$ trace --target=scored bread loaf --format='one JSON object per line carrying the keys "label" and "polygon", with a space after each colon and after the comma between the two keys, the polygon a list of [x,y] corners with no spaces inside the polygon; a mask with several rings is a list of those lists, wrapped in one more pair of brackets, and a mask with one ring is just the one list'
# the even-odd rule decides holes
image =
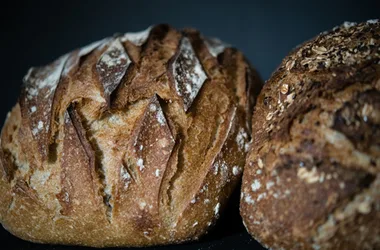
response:
{"label": "scored bread loaf", "polygon": [[0,221],[6,230],[21,238],[34,242],[102,247],[113,246],[143,246],[178,243],[196,239],[207,232],[216,221],[230,194],[240,179],[250,138],[250,117],[255,98],[262,85],[258,76],[240,52],[215,39],[204,38],[192,28],[178,31],[166,25],[158,25],[141,32],[124,34],[105,39],[67,54],[47,66],[30,69],[25,77],[19,101],[8,116],[1,135],[0,166]]}
{"label": "scored bread loaf", "polygon": [[376,19],[364,23],[356,24],[347,22],[329,32],[325,32],[297,48],[285,58],[280,66],[264,86],[257,100],[252,120],[252,146],[248,155],[243,177],[240,211],[247,229],[253,237],[267,247],[273,249],[380,249],[380,45],[380,24]]}

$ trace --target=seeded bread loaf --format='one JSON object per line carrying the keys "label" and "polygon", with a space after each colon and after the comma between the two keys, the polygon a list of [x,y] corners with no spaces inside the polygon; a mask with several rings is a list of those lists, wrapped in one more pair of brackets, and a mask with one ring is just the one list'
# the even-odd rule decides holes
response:
{"label": "seeded bread loaf", "polygon": [[261,87],[261,82],[241,53],[216,39],[202,38],[197,31],[190,29],[178,31],[166,25],[158,25],[141,32],[116,35],[67,54],[45,67],[31,68],[25,77],[19,101],[8,116],[1,134],[0,167],[0,220],[4,228],[20,238],[34,242],[102,247],[113,246],[143,246],[178,243],[197,239],[212,227],[241,176],[248,144],[250,140],[250,117],[255,97]]}
{"label": "seeded bread loaf", "polygon": [[347,23],[321,35],[297,48],[285,58],[280,66],[264,86],[257,100],[253,117],[252,147],[248,155],[243,177],[241,200],[241,214],[247,229],[253,237],[267,247],[273,249],[380,249],[380,54],[380,23],[374,19],[361,24]]}

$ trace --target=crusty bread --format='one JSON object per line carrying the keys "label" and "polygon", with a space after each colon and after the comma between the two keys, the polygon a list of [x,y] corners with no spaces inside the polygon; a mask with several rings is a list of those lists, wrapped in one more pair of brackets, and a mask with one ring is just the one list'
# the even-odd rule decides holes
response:
{"label": "crusty bread", "polygon": [[321,35],[297,48],[285,58],[280,66],[264,86],[257,100],[252,121],[252,144],[244,171],[241,198],[241,214],[247,229],[253,237],[267,247],[273,249],[380,249],[380,54],[380,23],[374,19],[361,24],[347,23]]}
{"label": "crusty bread", "polygon": [[8,117],[1,134],[0,167],[0,220],[3,226],[14,235],[33,242],[101,247],[112,246],[142,246],[178,243],[196,239],[207,232],[215,222],[241,175],[250,138],[250,124],[249,119],[255,97],[261,88],[261,81],[240,52],[235,49],[227,47],[217,39],[202,38],[196,30],[188,29],[180,32],[166,25],[158,25],[137,33],[128,33],[105,39],[63,56],[48,66],[30,69],[26,76],[19,101]]}

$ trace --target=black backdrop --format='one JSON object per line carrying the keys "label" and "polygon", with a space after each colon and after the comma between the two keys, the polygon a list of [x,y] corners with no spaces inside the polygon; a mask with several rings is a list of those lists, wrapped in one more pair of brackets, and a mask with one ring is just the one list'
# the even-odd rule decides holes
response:
{"label": "black backdrop", "polygon": [[[367,1],[363,0],[357,1],[314,1],[310,0],[298,1],[244,1],[240,0],[228,1],[192,1],[168,0],[152,1],[145,0],[125,1],[14,1],[0,4],[1,31],[0,88],[0,117],[4,118],[16,101],[18,96],[22,78],[29,67],[46,64],[64,53],[104,37],[120,32],[143,30],[151,24],[168,23],[178,28],[194,27],[201,30],[204,35],[218,37],[242,50],[251,62],[259,71],[263,79],[267,79],[288,52],[297,45],[308,39],[345,21],[363,21],[380,17],[380,0]],[[216,230],[200,242],[178,246],[167,247],[171,249],[261,249],[259,244],[250,238],[242,225],[238,212],[238,193],[236,192],[230,206],[219,223]],[[12,236],[0,228],[1,249],[72,249],[67,247],[53,246],[45,246],[24,242]]]}

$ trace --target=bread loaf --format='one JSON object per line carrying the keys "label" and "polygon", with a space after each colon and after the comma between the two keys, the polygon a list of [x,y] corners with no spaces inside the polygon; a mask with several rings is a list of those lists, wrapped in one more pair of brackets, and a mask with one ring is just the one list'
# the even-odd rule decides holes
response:
{"label": "bread loaf", "polygon": [[259,95],[252,120],[252,147],[248,155],[243,177],[241,200],[241,213],[246,227],[252,236],[269,249],[380,249],[380,54],[380,24],[376,19],[364,23],[356,24],[347,22],[329,32],[325,32],[297,48],[285,58],[280,66],[267,82]]}
{"label": "bread loaf", "polygon": [[229,196],[241,177],[250,136],[250,117],[255,97],[261,87],[261,82],[241,53],[216,39],[203,38],[197,31],[190,29],[178,31],[166,25],[158,25],[141,32],[118,35],[100,41],[66,54],[47,66],[31,68],[25,77],[19,101],[8,116],[1,134],[0,167],[0,220],[5,229],[20,238],[34,242],[102,247],[115,246],[143,246],[178,243],[196,239],[207,232],[215,223]]}

